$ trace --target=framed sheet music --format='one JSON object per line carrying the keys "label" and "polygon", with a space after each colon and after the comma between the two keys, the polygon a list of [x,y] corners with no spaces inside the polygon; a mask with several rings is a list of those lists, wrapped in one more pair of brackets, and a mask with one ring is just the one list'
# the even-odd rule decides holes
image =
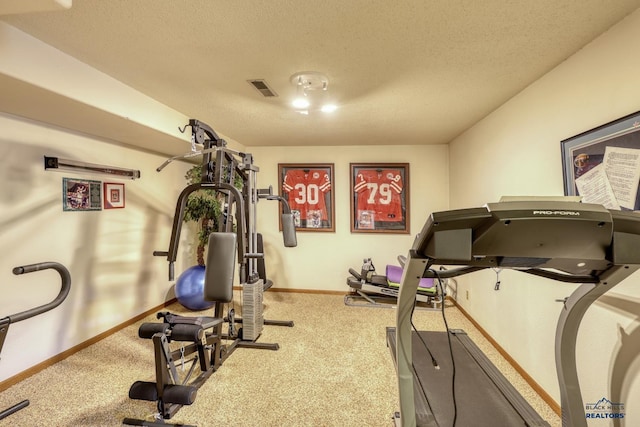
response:
{"label": "framed sheet music", "polygon": [[638,190],[640,182],[640,111],[565,140],[561,141],[564,185],[564,192],[566,196],[580,195],[583,202],[600,204],[609,209],[632,210],[640,210],[640,194]]}

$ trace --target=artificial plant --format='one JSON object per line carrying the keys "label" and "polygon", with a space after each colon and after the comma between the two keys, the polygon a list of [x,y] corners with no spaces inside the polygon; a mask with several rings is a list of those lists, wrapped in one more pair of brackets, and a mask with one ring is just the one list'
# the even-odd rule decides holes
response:
{"label": "artificial plant", "polygon": [[[208,243],[209,235],[213,232],[217,231],[219,226],[218,222],[222,215],[222,209],[225,196],[221,193],[214,190],[200,189],[190,194],[187,200],[184,215],[184,222],[194,221],[198,226],[197,241],[197,249],[196,253],[198,266],[205,266],[204,257],[205,249]],[[185,178],[189,185],[202,182],[202,165],[195,165],[185,173]],[[234,186],[240,190],[242,187],[242,178],[236,173],[234,177]]]}
{"label": "artificial plant", "polygon": [[[198,223],[197,246],[197,263],[201,266],[205,265],[204,258],[204,254],[210,233],[217,230],[218,220],[221,214],[221,195],[217,191],[201,189],[190,194],[187,200],[184,216],[184,222],[192,221]],[[185,178],[189,185],[201,182],[201,175],[202,165],[195,165],[185,173]]]}

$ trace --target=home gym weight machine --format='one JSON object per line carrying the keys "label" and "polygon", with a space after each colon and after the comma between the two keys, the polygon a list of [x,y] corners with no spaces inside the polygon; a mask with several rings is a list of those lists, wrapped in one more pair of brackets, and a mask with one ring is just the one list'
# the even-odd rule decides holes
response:
{"label": "home gym weight machine", "polygon": [[[255,165],[251,154],[229,149],[225,140],[219,137],[210,126],[196,119],[191,119],[187,126],[192,127],[192,151],[186,154],[172,157],[157,168],[158,172],[175,160],[202,155],[201,182],[189,185],[180,194],[177,202],[169,248],[167,252],[155,251],[154,256],[166,256],[169,263],[169,280],[174,280],[174,269],[187,200],[190,194],[201,189],[216,191],[224,196],[224,208],[218,219],[218,232],[231,232],[236,228],[238,244],[239,280],[243,290],[243,319],[235,317],[230,326],[234,332],[233,323],[242,323],[243,346],[248,347],[278,349],[276,345],[252,343],[261,333],[262,325],[293,326],[293,322],[289,321],[267,320],[262,318],[262,305],[253,303],[257,297],[262,301],[261,293],[273,284],[266,276],[263,251],[262,236],[256,230],[257,206],[259,199],[278,201],[282,206],[281,219],[284,247],[297,247],[294,218],[288,203],[284,197],[273,193],[272,187],[261,189],[257,188],[257,174],[259,167]],[[237,214],[235,223],[231,211],[234,204],[237,204],[236,212],[243,212],[243,217]],[[242,183],[240,190],[234,186],[235,176],[240,176]],[[262,284],[262,291],[254,291],[259,280]],[[203,145],[203,150],[196,150],[196,144]],[[257,323],[249,322],[253,318]],[[249,307],[244,307],[245,300]],[[246,309],[252,308],[256,311]]]}
{"label": "home gym weight machine", "polygon": [[[68,270],[61,264],[54,262],[43,262],[24,266],[16,267],[12,270],[13,274],[18,275],[49,269],[53,269],[60,275],[61,281],[61,288],[57,296],[50,302],[25,311],[10,315],[0,319],[0,354],[4,344],[10,325],[33,317],[42,314],[55,308],[61,304],[66,298],[69,292],[71,285],[71,279]],[[0,420],[1,420],[29,405],[29,400],[24,400],[0,412]]]}
{"label": "home gym weight machine", "polygon": [[[127,418],[122,422],[127,425],[166,426],[164,420],[169,419],[183,406],[192,404],[200,387],[236,349],[241,347],[277,350],[278,344],[257,342],[264,325],[293,326],[293,321],[268,321],[263,318],[263,292],[272,284],[266,277],[261,235],[256,231],[257,202],[261,199],[275,200],[283,204],[282,222],[284,246],[295,247],[297,243],[293,216],[285,199],[268,189],[256,189],[256,174],[260,169],[253,164],[252,155],[227,148],[224,140],[220,138],[211,127],[193,118],[188,124],[192,129],[192,151],[184,155],[171,157],[156,170],[161,170],[174,160],[202,155],[202,169],[201,182],[187,186],[178,197],[168,251],[155,251],[154,256],[166,256],[169,263],[169,280],[174,280],[174,269],[187,200],[190,194],[198,190],[210,190],[222,195],[224,208],[218,220],[218,230],[209,235],[205,273],[204,300],[215,302],[213,317],[202,316],[194,317],[176,315],[167,312],[158,314],[163,323],[145,323],[140,326],[139,337],[153,340],[155,359],[155,382],[137,381],[130,387],[130,398],[156,402],[158,411],[155,422]],[[232,301],[234,275],[237,262],[243,297],[243,318],[236,318],[232,308],[224,318],[224,305]],[[187,375],[181,375],[177,366],[191,362]],[[169,345],[172,341],[190,343],[174,351]],[[240,177],[242,184],[239,190],[234,184],[235,177]],[[228,323],[228,331],[224,335],[222,325]],[[234,323],[242,323],[242,328],[236,328]],[[196,150],[196,143],[204,147],[200,150]],[[197,368],[200,372],[194,377]],[[186,359],[193,354],[193,359]]]}

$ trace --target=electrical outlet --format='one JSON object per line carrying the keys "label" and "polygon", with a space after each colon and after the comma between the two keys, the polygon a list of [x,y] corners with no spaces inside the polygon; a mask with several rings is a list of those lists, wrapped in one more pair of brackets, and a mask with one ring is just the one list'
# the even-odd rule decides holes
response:
{"label": "electrical outlet", "polygon": [[469,300],[469,290],[466,290],[465,293],[466,300]]}

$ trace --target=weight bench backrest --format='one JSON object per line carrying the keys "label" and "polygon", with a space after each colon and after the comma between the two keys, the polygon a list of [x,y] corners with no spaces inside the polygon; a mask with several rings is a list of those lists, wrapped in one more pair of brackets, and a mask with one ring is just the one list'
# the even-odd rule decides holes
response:
{"label": "weight bench backrest", "polygon": [[204,295],[204,300],[226,303],[231,302],[233,298],[233,291],[234,273],[236,265],[237,239],[236,233],[228,232],[215,232],[210,234],[209,239],[205,272]]}

